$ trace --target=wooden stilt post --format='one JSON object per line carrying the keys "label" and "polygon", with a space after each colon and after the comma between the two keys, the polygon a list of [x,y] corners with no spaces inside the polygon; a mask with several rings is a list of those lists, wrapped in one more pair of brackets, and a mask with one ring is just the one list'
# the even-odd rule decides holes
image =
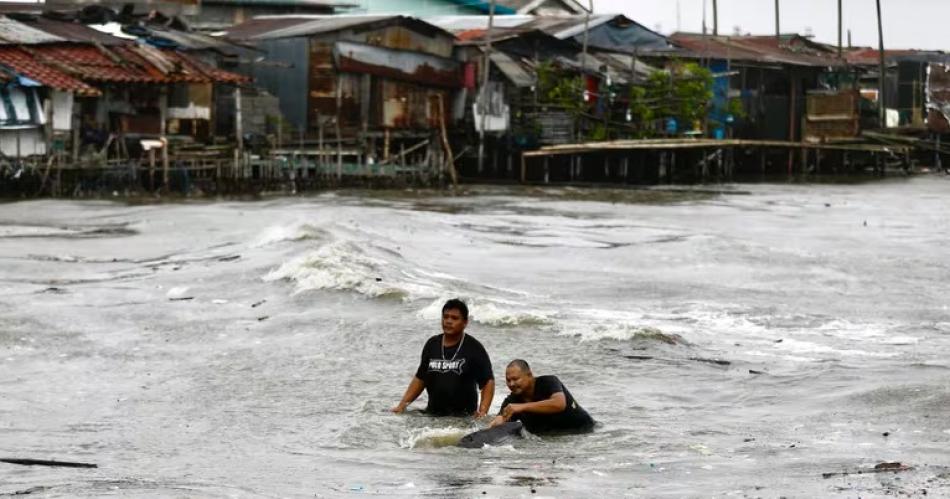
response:
{"label": "wooden stilt post", "polygon": [[524,183],[526,182],[527,168],[526,158],[522,153],[521,158],[521,182]]}
{"label": "wooden stilt post", "polygon": [[170,185],[169,156],[169,142],[166,134],[167,130],[166,120],[167,121],[168,93],[167,87],[163,86],[160,91],[159,103],[160,111],[160,133],[162,145],[163,188],[166,193],[169,191]]}

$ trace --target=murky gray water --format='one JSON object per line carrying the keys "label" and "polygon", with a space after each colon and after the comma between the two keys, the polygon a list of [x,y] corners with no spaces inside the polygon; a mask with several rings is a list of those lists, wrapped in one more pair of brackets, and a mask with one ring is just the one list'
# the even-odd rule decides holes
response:
{"label": "murky gray water", "polygon": [[[476,188],[476,195],[450,197],[427,193],[345,193],[272,201],[138,205],[98,202],[36,201],[0,205],[0,456],[98,463],[97,470],[0,465],[0,493],[53,497],[269,497],[406,496],[873,497],[898,494],[950,496],[950,179],[927,177],[861,185],[726,185],[720,194]],[[524,356],[539,374],[557,374],[601,425],[592,435],[523,440],[507,446],[470,451],[445,445],[475,427],[474,421],[389,414],[412,374],[424,339],[437,332],[440,303],[453,295],[468,299],[473,310],[470,331],[491,353],[499,386],[494,409],[508,392],[501,382],[506,361]],[[867,469],[889,460],[914,467],[907,472],[821,476]]]}

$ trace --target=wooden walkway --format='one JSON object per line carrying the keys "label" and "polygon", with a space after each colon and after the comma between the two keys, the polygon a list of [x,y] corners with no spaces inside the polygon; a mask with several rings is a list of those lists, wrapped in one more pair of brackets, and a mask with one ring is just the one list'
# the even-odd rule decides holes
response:
{"label": "wooden walkway", "polygon": [[[643,155],[648,154],[658,165],[657,177],[672,177],[673,168],[687,166],[680,163],[689,162],[687,169],[695,169],[702,178],[706,178],[712,170],[712,162],[717,162],[719,177],[731,177],[737,152],[742,152],[743,158],[755,154],[764,172],[767,155],[781,154],[788,174],[792,174],[796,156],[803,172],[813,163],[820,170],[823,159],[827,162],[830,155],[846,169],[853,165],[856,158],[863,157],[869,161],[864,163],[883,169],[883,160],[888,157],[909,161],[909,156],[913,148],[909,145],[870,143],[859,141],[847,141],[828,143],[798,142],[767,140],[687,138],[683,139],[659,139],[625,140],[554,145],[523,153],[521,164],[521,182],[528,182],[529,162],[535,158],[543,160],[544,182],[547,183],[551,172],[548,159],[567,158],[555,166],[562,169],[567,168],[573,180],[585,156],[597,156],[604,161],[604,170],[608,173],[615,168],[621,171],[614,177],[626,178],[631,168],[630,158],[638,156],[640,168],[651,168],[643,162]],[[682,151],[678,162],[677,151]]]}

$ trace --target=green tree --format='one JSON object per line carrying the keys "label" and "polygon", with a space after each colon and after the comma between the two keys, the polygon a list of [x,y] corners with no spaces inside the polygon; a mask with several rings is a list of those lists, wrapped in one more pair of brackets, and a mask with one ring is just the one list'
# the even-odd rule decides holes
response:
{"label": "green tree", "polygon": [[655,136],[663,126],[656,121],[674,117],[680,130],[693,129],[696,123],[701,123],[707,115],[708,107],[713,95],[713,78],[710,70],[695,63],[682,63],[674,61],[668,70],[657,71],[650,75],[644,85],[632,87],[630,93],[630,109],[633,120],[643,136]]}

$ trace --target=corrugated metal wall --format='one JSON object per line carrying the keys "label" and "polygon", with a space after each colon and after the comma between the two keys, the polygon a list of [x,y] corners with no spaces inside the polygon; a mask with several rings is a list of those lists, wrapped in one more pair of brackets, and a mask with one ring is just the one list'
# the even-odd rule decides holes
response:
{"label": "corrugated metal wall", "polygon": [[253,64],[241,66],[239,71],[255,78],[255,83],[279,99],[281,111],[288,122],[298,128],[308,126],[309,68],[309,40],[305,38],[291,38],[289,39],[269,40],[260,42],[257,46],[266,53],[266,64]]}

